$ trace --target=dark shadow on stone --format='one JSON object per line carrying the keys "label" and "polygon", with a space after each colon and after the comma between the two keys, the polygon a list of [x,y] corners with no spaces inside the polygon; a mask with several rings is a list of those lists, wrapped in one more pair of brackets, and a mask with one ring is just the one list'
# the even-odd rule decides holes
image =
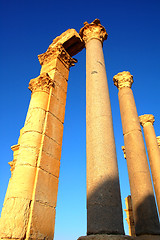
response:
{"label": "dark shadow on stone", "polygon": [[155,235],[160,235],[160,225],[157,212],[154,196],[150,195],[137,207],[134,218],[135,218],[135,227],[136,235],[150,235],[148,234]]}
{"label": "dark shadow on stone", "polygon": [[118,179],[113,179],[107,180],[105,181],[95,189],[94,190],[90,195],[87,200],[87,235],[94,234],[115,234],[124,235],[122,207],[120,194],[119,179],[117,178]]}

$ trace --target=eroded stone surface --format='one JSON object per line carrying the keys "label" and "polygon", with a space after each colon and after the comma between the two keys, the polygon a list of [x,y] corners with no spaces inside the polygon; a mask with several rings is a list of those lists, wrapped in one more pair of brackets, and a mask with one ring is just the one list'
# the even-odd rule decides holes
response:
{"label": "eroded stone surface", "polygon": [[113,77],[114,85],[117,86],[118,89],[120,89],[124,87],[129,87],[130,89],[133,83],[133,76],[129,73],[131,72],[125,71],[119,73]]}
{"label": "eroded stone surface", "polygon": [[99,19],[95,19],[92,23],[89,24],[88,22],[84,22],[84,26],[80,31],[80,35],[83,39],[85,43],[86,44],[89,40],[93,39],[97,39],[101,41],[103,43],[104,40],[106,40],[108,35],[105,29],[101,24]]}
{"label": "eroded stone surface", "polygon": [[55,217],[55,208],[52,207],[40,202],[37,201],[33,203],[31,218],[31,221],[27,231],[26,239],[39,240],[45,240],[43,239],[49,240],[53,240],[54,233]]}
{"label": "eroded stone surface", "polygon": [[0,220],[0,239],[10,238],[14,239],[24,239],[28,223],[28,220],[30,212],[30,205],[31,201],[27,199],[21,198],[9,198],[11,199],[7,199],[3,208]]}

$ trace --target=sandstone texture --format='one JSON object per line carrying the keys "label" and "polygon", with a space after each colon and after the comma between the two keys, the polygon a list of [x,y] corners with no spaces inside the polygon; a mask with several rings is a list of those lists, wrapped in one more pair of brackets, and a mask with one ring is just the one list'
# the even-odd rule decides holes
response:
{"label": "sandstone texture", "polygon": [[36,240],[45,239],[52,240],[54,236],[54,231],[55,217],[58,187],[61,152],[63,133],[63,128],[66,100],[69,69],[78,61],[71,57],[83,49],[84,43],[77,32],[73,29],[70,29],[55,39],[46,52],[38,56],[40,63],[42,66],[40,75],[36,78],[30,80],[29,87],[31,91],[31,99],[25,123],[18,144],[11,147],[14,152],[14,157],[13,161],[9,163],[11,167],[12,176],[9,182],[0,221],[0,239],[32,239]]}
{"label": "sandstone texture", "polygon": [[97,19],[90,24],[85,21],[84,26],[80,31],[80,34],[85,43],[86,49],[86,128],[87,150],[87,234],[109,233],[110,234],[124,234],[122,215],[122,210],[120,194],[118,170],[117,164],[115,144],[114,138],[112,118],[109,93],[104,59],[102,45],[103,41],[107,38],[107,34],[105,28],[101,25],[99,20]]}

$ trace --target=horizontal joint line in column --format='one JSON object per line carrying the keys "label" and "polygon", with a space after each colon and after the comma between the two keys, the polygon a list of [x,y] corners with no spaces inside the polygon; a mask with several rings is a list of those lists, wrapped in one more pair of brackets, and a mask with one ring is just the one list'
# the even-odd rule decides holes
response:
{"label": "horizontal joint line in column", "polygon": [[20,162],[20,164],[17,160],[16,166],[28,166],[36,168],[36,165],[34,166],[29,163],[26,163]]}
{"label": "horizontal joint line in column", "polygon": [[60,144],[54,139],[50,137],[44,133],[42,133],[42,136],[47,137],[52,140],[60,146],[62,145]]}
{"label": "horizontal joint line in column", "polygon": [[48,111],[41,107],[32,107],[29,109],[40,109],[46,112]]}
{"label": "horizontal joint line in column", "polygon": [[134,129],[130,131],[122,135],[124,135],[125,136],[130,134],[134,132],[134,131],[138,131],[141,132],[141,130],[139,129]]}
{"label": "horizontal joint line in column", "polygon": [[25,131],[25,127],[24,126],[24,131],[22,135],[23,137],[24,133],[34,132],[38,133],[42,135],[42,132],[41,132],[34,130],[29,130]]}
{"label": "horizontal joint line in column", "polygon": [[42,170],[48,174],[54,176],[55,178],[60,179],[58,177],[51,173],[46,170],[40,166],[38,166],[36,167]]}
{"label": "horizontal joint line in column", "polygon": [[42,147],[42,152],[46,152],[44,153],[50,157],[54,158],[55,160],[59,161],[61,160],[57,158],[53,155],[49,153],[44,150],[43,149]]}
{"label": "horizontal joint line in column", "polygon": [[54,116],[61,124],[62,122],[62,126],[64,124],[58,117],[51,112],[50,111],[46,111],[51,114],[53,115],[51,116]]}
{"label": "horizontal joint line in column", "polygon": [[36,200],[35,198],[35,202],[37,202],[44,206],[47,206],[55,209],[55,206],[51,205],[46,202],[42,202],[41,200]]}

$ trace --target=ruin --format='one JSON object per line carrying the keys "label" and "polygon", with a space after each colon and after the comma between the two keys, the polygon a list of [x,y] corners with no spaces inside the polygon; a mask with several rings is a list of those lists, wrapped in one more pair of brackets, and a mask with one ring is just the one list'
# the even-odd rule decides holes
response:
{"label": "ruin", "polygon": [[[129,236],[124,233],[122,209],[118,170],[110,101],[103,51],[103,43],[107,38],[107,32],[98,19],[95,19],[91,24],[85,22],[79,34],[74,29],[70,29],[55,38],[45,53],[38,56],[41,67],[40,75],[29,82],[29,88],[31,92],[31,99],[25,123],[20,132],[20,137],[17,145],[12,146],[14,157],[13,161],[9,163],[11,167],[11,176],[5,198],[0,221],[0,239],[5,240],[10,239],[14,240],[18,239],[25,240],[41,240],[45,239],[52,240],[54,236],[54,231],[59,174],[66,100],[68,77],[70,68],[78,61],[72,57],[86,47],[86,125],[87,147],[87,235],[79,237],[79,240],[160,240],[160,227],[150,173],[139,120],[133,95],[131,88],[133,81],[133,76],[128,72],[118,73],[114,78],[114,83],[119,89],[119,100],[123,130],[126,158],[128,169],[131,192],[132,204],[128,202],[128,211],[132,209],[132,218],[135,228]],[[158,162],[160,151],[156,150]],[[154,135],[154,143],[158,145]],[[153,146],[152,139],[149,145]],[[149,141],[152,136],[149,136]]]}

